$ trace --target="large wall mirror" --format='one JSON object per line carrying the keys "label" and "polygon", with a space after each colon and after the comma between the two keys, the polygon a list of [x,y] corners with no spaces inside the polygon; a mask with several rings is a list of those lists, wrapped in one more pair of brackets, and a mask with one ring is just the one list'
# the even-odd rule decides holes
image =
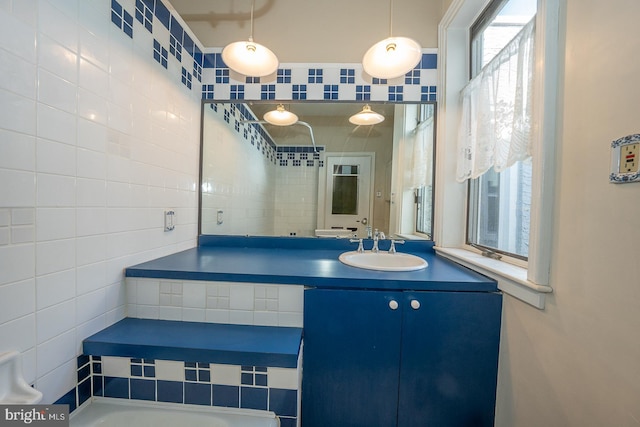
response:
{"label": "large wall mirror", "polygon": [[435,137],[435,103],[409,104],[371,103],[370,108],[384,117],[383,122],[373,125],[355,125],[348,119],[363,109],[365,103],[295,102],[282,103],[282,108],[297,115],[298,122],[282,127],[263,120],[264,114],[277,109],[279,102],[249,101],[203,102],[200,199],[200,234],[233,235],[326,237],[366,237],[371,230],[377,229],[387,234],[413,238],[431,239],[432,234]]}

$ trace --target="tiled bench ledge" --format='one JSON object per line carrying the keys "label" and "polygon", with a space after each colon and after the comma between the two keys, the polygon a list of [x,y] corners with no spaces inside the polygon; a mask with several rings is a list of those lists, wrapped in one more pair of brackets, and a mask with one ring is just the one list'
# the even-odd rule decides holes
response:
{"label": "tiled bench ledge", "polygon": [[302,339],[302,328],[206,323],[130,318],[126,318],[84,340],[83,345],[84,354],[95,356],[114,356],[164,360],[195,361],[208,363],[296,368]]}

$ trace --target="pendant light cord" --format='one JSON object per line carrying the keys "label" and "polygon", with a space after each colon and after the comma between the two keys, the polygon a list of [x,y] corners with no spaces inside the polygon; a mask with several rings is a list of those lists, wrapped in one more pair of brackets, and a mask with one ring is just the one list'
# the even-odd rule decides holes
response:
{"label": "pendant light cord", "polygon": [[389,5],[390,3],[389,10],[389,37],[392,37],[393,32],[392,31],[393,12],[393,0],[390,0]]}
{"label": "pendant light cord", "polygon": [[254,28],[253,21],[254,12],[255,0],[252,0],[251,10],[250,15],[250,32],[249,41],[253,42],[253,32]]}

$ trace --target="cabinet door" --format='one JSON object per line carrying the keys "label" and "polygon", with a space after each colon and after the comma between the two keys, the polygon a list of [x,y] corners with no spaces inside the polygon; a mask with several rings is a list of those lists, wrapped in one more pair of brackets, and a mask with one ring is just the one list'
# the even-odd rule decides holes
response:
{"label": "cabinet door", "polygon": [[[302,427],[387,427],[396,426],[402,314],[399,307],[401,292],[330,290],[313,289],[305,291],[302,401]],[[395,311],[389,307],[390,300],[398,301],[398,307]]]}
{"label": "cabinet door", "polygon": [[421,427],[425,426],[470,427],[493,426],[497,373],[502,295],[494,293],[452,292],[406,292],[403,304],[403,333],[398,418],[398,427]]}

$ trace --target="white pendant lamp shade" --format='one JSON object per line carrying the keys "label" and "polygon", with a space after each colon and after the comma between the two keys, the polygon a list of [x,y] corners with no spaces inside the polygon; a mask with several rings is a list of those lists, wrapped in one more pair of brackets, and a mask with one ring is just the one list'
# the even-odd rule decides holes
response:
{"label": "white pendant lamp shade", "polygon": [[229,68],[239,73],[249,77],[263,77],[275,73],[278,67],[279,62],[275,54],[270,49],[253,41],[253,19],[255,0],[252,1],[250,19],[250,35],[248,41],[241,41],[228,44],[223,50],[221,55],[224,62]]}
{"label": "white pendant lamp shade", "polygon": [[251,77],[262,77],[275,73],[278,67],[279,62],[275,54],[270,50],[264,46],[250,40],[248,41],[243,41],[231,43],[224,48],[222,52],[222,59],[229,68],[241,74]]}
{"label": "white pendant lamp shade", "polygon": [[289,126],[294,124],[298,122],[298,116],[291,112],[286,110],[282,104],[278,104],[276,109],[265,113],[263,117],[265,121],[273,125],[280,126]]}
{"label": "white pendant lamp shade", "polygon": [[404,37],[389,37],[373,45],[365,54],[362,61],[364,71],[372,77],[383,79],[390,79],[402,76],[416,67],[419,63],[422,57],[421,46],[415,40]]}
{"label": "white pendant lamp shade", "polygon": [[357,125],[374,125],[380,123],[384,120],[384,116],[371,110],[370,105],[365,105],[362,111],[356,114],[352,115],[349,119],[350,123]]}

